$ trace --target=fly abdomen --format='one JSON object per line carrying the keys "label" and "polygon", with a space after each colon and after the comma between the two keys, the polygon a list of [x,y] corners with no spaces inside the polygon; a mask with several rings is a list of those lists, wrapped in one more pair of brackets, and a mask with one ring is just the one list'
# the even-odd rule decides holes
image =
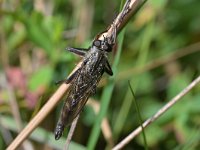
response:
{"label": "fly abdomen", "polygon": [[54,134],[55,136],[56,141],[57,140],[62,136],[64,129],[64,124],[63,124],[59,122],[56,127],[55,130]]}
{"label": "fly abdomen", "polygon": [[54,132],[55,138],[57,141],[62,135],[67,122],[69,122],[69,117],[70,113],[71,109],[70,111],[70,106],[68,101],[66,101],[63,106],[61,114],[59,120],[57,124]]}

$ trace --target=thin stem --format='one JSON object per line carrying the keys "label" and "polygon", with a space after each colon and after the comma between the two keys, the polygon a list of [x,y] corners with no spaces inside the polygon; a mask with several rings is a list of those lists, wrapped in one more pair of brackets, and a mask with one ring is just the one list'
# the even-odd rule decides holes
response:
{"label": "thin stem", "polygon": [[[122,10],[121,11],[118,15],[113,22],[113,23],[116,28],[116,31],[118,35],[124,27],[128,22],[137,12],[143,5],[147,0],[126,0],[125,4],[124,5]],[[112,33],[113,28],[112,24],[107,28],[108,32],[106,34],[108,33]],[[108,36],[106,35],[104,34],[104,36]]]}
{"label": "thin stem", "polygon": [[[152,123],[156,120],[162,115],[177,102],[185,95],[193,88],[199,83],[200,83],[200,76],[199,76],[193,81],[184,89],[171,100],[164,106],[159,110],[158,109],[157,113],[150,118],[145,121],[142,125],[144,128],[151,124]],[[113,150],[117,150],[121,149],[126,145],[135,137],[142,131],[142,127],[141,126],[139,127],[132,132],[125,138],[112,149]]]}
{"label": "thin stem", "polygon": [[62,97],[67,90],[69,86],[70,85],[64,84],[62,84],[58,89],[48,101],[41,109],[37,114],[28,124],[18,135],[14,140],[9,146],[7,149],[8,150],[12,150],[17,149],[18,146],[30,135],[33,131],[42,121],[56,105]]}
{"label": "thin stem", "polygon": [[134,101],[135,106],[138,116],[140,124],[141,128],[142,126],[143,141],[144,139],[145,150],[148,150],[147,143],[147,141],[144,128],[142,125],[143,119],[142,121],[142,116],[140,112],[139,106],[136,100],[135,94],[133,90],[129,79],[128,83],[132,94],[134,99],[133,101]]}
{"label": "thin stem", "polygon": [[71,127],[70,126],[70,130],[68,134],[68,135],[64,148],[66,150],[70,149],[69,148],[70,143],[75,130],[78,120],[80,116],[79,114],[73,121]]}
{"label": "thin stem", "polygon": [[117,33],[119,33],[124,27],[127,23],[137,12],[143,5],[147,0],[127,0],[123,7],[122,11],[119,14],[113,23],[116,25],[117,29]]}

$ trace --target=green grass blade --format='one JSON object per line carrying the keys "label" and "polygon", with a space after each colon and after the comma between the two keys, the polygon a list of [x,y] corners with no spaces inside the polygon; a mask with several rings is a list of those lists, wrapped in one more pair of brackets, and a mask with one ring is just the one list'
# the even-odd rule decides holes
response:
{"label": "green grass blade", "polygon": [[132,89],[130,81],[128,81],[129,87],[131,91],[133,98],[134,98],[133,101],[137,112],[140,124],[140,125],[142,128],[143,139],[144,141],[145,146],[145,150],[148,150],[148,148],[145,132],[143,125],[142,127],[143,122],[141,114],[139,108],[138,103],[137,103],[133,89]]}

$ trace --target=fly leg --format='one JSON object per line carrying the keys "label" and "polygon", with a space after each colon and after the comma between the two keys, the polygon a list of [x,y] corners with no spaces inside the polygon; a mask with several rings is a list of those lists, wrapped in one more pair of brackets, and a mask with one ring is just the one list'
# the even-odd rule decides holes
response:
{"label": "fly leg", "polygon": [[73,73],[70,75],[69,75],[67,79],[57,81],[56,83],[57,85],[60,84],[64,83],[69,84],[75,77],[78,73],[80,69],[81,68],[78,69]]}
{"label": "fly leg", "polygon": [[113,72],[109,63],[108,60],[106,60],[105,71],[107,73],[111,76],[113,75]]}
{"label": "fly leg", "polygon": [[[88,49],[76,48],[69,47],[65,49],[76,54],[82,57],[83,57],[87,54],[85,53],[87,52],[83,51]],[[77,74],[80,69],[81,68],[78,69],[66,79],[62,80],[56,82],[56,84],[60,84],[64,82],[64,83],[69,84],[74,78]]]}
{"label": "fly leg", "polygon": [[84,57],[86,54],[85,50],[87,50],[89,49],[77,48],[76,48],[69,47],[65,49],[76,54],[82,57]]}

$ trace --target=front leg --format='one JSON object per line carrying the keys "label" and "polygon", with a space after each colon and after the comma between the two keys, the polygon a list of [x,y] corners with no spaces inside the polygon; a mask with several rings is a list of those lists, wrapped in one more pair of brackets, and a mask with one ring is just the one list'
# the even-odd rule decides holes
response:
{"label": "front leg", "polygon": [[108,60],[106,60],[105,71],[107,73],[111,76],[113,75],[113,72],[109,63]]}
{"label": "front leg", "polygon": [[76,76],[79,72],[80,68],[78,69],[70,75],[69,75],[67,79],[61,80],[56,82],[56,84],[59,84],[64,83],[69,84]]}
{"label": "front leg", "polygon": [[76,54],[82,57],[84,57],[86,54],[85,50],[87,50],[89,49],[77,48],[76,48],[69,47],[65,49]]}

